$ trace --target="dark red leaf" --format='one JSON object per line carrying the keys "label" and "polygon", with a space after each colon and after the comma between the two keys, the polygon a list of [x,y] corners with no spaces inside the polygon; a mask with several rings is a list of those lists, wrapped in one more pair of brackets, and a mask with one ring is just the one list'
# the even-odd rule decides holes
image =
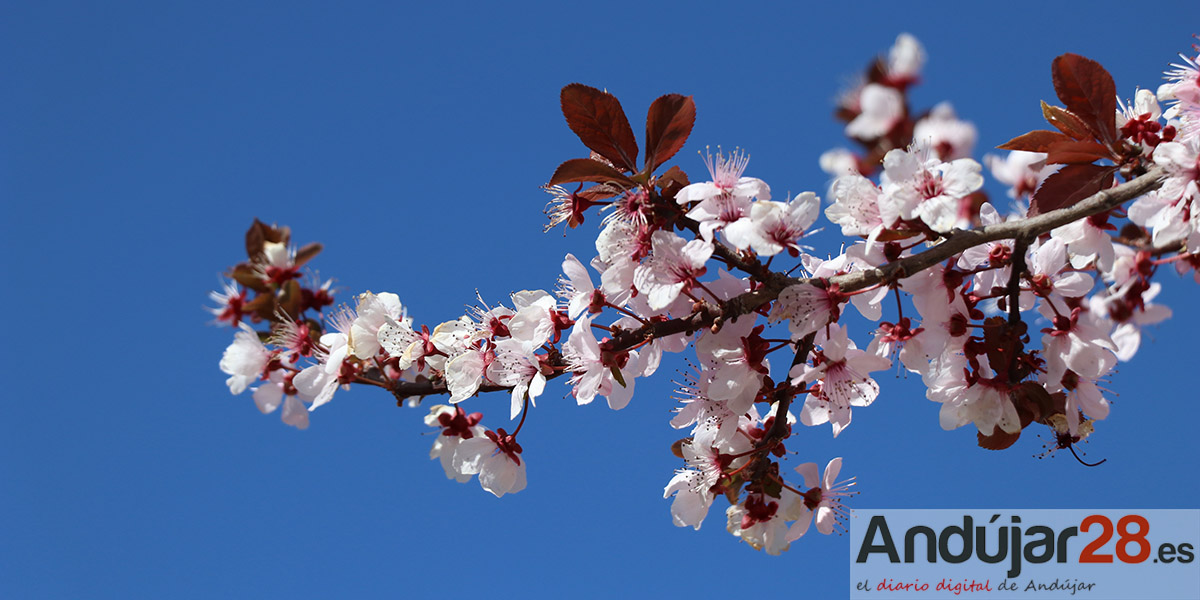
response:
{"label": "dark red leaf", "polygon": [[689,446],[691,442],[691,438],[684,438],[674,442],[671,446],[671,452],[677,457],[681,459],[686,458],[682,450],[682,448],[685,444]]}
{"label": "dark red leaf", "polygon": [[673,200],[678,192],[689,184],[688,175],[677,166],[673,166],[656,179],[656,183],[659,187],[661,197],[668,200]]}
{"label": "dark red leaf", "polygon": [[269,320],[273,320],[276,310],[276,299],[274,293],[260,293],[243,307],[244,312],[255,315],[262,319]]}
{"label": "dark red leaf", "polygon": [[569,126],[587,147],[604,157],[618,167],[632,173],[637,171],[636,161],[638,154],[638,147],[629,122],[618,100],[612,94],[578,83],[574,83],[563,87],[560,98],[562,110]]}
{"label": "dark red leaf", "polygon": [[669,94],[660,97],[653,102],[648,111],[646,127],[646,172],[651,173],[678,152],[687,141],[695,121],[695,105],[691,96],[686,97],[679,94]]}
{"label": "dark red leaf", "polygon": [[301,247],[297,252],[295,257],[294,264],[298,267],[303,265],[313,258],[322,251],[324,245],[314,242]]}
{"label": "dark red leaf", "polygon": [[1068,109],[1080,117],[1100,141],[1109,142],[1116,140],[1115,116],[1116,110],[1116,93],[1115,84],[1110,74],[1096,61],[1074,54],[1068,53],[1055,58],[1052,67],[1053,83],[1058,96]]}
{"label": "dark red leaf", "polygon": [[1071,137],[1062,133],[1045,130],[1034,130],[1010,140],[1004,144],[996,147],[1000,149],[1035,152],[1046,152],[1050,145],[1057,143],[1073,141]]}
{"label": "dark red leaf", "polygon": [[1001,373],[1007,373],[1010,366],[1023,349],[1020,339],[1014,333],[1006,318],[999,316],[994,316],[984,320],[982,332],[986,354],[990,368]]}
{"label": "dark red leaf", "polygon": [[290,239],[290,230],[286,227],[278,227],[271,225],[266,225],[256,218],[247,231],[245,238],[245,243],[248,257],[252,262],[262,256],[264,242],[281,243],[287,243]]}
{"label": "dark red leaf", "polygon": [[233,279],[245,287],[258,292],[266,292],[270,289],[263,280],[262,273],[254,268],[248,263],[243,263],[234,267],[228,274]]}
{"label": "dark red leaf", "polygon": [[302,289],[298,282],[294,279],[286,282],[282,287],[282,293],[278,300],[278,308],[286,314],[294,319],[298,318],[302,311],[303,303],[303,296]]}
{"label": "dark red leaf", "polygon": [[599,186],[592,186],[577,193],[577,196],[587,201],[592,202],[602,201],[620,194],[620,189],[612,186],[597,185]]}
{"label": "dark red leaf", "polygon": [[576,182],[585,182],[606,183],[612,181],[621,182],[626,188],[635,185],[631,179],[615,169],[602,162],[591,159],[570,159],[561,164],[556,170],[548,184],[553,185]]}
{"label": "dark red leaf", "polygon": [[1020,432],[1012,433],[1008,433],[997,427],[995,427],[992,434],[988,436],[983,435],[981,432],[977,432],[978,445],[984,449],[993,450],[1002,450],[1010,447],[1020,438]]}
{"label": "dark red leaf", "polygon": [[1025,381],[1013,388],[1009,397],[1016,407],[1021,418],[1022,428],[1026,427],[1033,422],[1043,423],[1055,412],[1054,399],[1041,383],[1030,381]]}
{"label": "dark red leaf", "polygon": [[1073,205],[1103,189],[1111,186],[1116,167],[1090,164],[1073,164],[1068,165],[1046,178],[1034,193],[1030,203],[1029,216],[1033,216]]}
{"label": "dark red leaf", "polygon": [[1110,153],[1106,147],[1095,142],[1087,141],[1077,141],[1059,142],[1051,145],[1046,151],[1048,155],[1046,159],[1046,164],[1087,164],[1102,158],[1110,157]]}
{"label": "dark red leaf", "polygon": [[1077,140],[1089,140],[1093,137],[1087,126],[1078,116],[1063,108],[1049,105],[1043,101],[1041,105],[1044,118],[1063,133]]}

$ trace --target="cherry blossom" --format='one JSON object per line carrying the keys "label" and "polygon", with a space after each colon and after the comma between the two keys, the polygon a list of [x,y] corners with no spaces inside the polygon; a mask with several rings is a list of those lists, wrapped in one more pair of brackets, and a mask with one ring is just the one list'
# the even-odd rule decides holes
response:
{"label": "cherry blossom", "polygon": [[424,419],[426,425],[440,429],[430,452],[430,459],[439,460],[447,477],[463,483],[471,479],[471,474],[461,472],[454,465],[453,460],[459,445],[463,440],[486,436],[486,429],[478,424],[482,418],[482,413],[466,414],[460,406],[433,405]]}
{"label": "cherry blossom", "polygon": [[819,389],[808,394],[800,414],[800,422],[810,426],[832,423],[834,438],[851,422],[851,407],[868,407],[879,394],[879,385],[866,374],[889,368],[892,362],[886,358],[857,349],[849,338],[845,327],[831,324],[828,337],[819,332],[818,337],[821,348],[812,365],[802,364],[794,366],[789,373],[793,386],[802,387],[819,381]]}
{"label": "cherry blossom", "polygon": [[[718,148],[717,154],[705,153],[704,160],[711,177],[711,181],[687,185],[676,194],[676,201],[681,204],[733,197],[748,199],[755,198],[762,200],[770,200],[769,187],[761,180],[756,178],[742,177],[749,160],[749,155],[737,148],[727,156]],[[720,209],[709,209],[708,214],[720,214]]]}
{"label": "cherry blossom", "polygon": [[452,460],[452,467],[458,475],[478,475],[481,487],[497,497],[523,490],[526,486],[526,465],[521,456],[522,449],[513,436],[508,434],[502,428],[494,432],[486,429],[483,436],[464,437],[456,446]]}
{"label": "cherry blossom", "polygon": [[656,231],[652,237],[653,247],[652,255],[648,261],[637,268],[634,274],[634,283],[637,290],[647,295],[649,307],[655,310],[663,309],[673,302],[680,293],[689,291],[696,282],[698,277],[706,272],[705,265],[714,250],[711,243],[701,240],[688,241],[673,233],[664,231]]}
{"label": "cherry blossom", "polygon": [[[579,230],[591,211],[595,256],[565,254],[555,293],[525,288],[495,307],[483,302],[417,323],[396,294],[365,292],[333,311],[335,289],[302,269],[321,246],[292,246],[290,229],[255,221],[246,237],[246,259],[229,270],[206,310],[236,330],[218,365],[233,395],[252,387],[256,407],[301,430],[309,427],[309,412],[330,402],[338,388],[373,387],[391,403],[412,407],[445,396],[424,418],[435,437],[430,453],[451,480],[471,480],[498,498],[526,487],[523,427],[542,427],[542,418],[528,419],[540,398],[567,390],[580,406],[603,396],[614,411],[629,405],[638,379],[670,371],[678,375],[670,426],[681,432],[671,451],[682,461],[663,489],[674,525],[699,529],[715,503],[727,500],[726,529],[752,547],[777,555],[815,526],[824,535],[844,525],[855,480],[838,481],[842,458],[831,459],[822,474],[815,462],[788,469],[798,447],[841,436],[856,409],[872,405],[882,391],[872,374],[889,369],[894,358],[919,379],[943,430],[975,425],[978,445],[995,450],[1026,442],[1025,429],[1048,427],[1058,448],[1068,448],[1094,433],[1093,423],[1109,417],[1115,367],[1151,340],[1144,331],[1172,315],[1161,299],[1163,273],[1177,272],[1200,282],[1200,82],[1194,59],[1176,66],[1157,96],[1143,89],[1109,116],[1082,109],[1075,94],[1060,94],[1067,107],[1042,107],[1055,129],[1020,135],[1001,147],[1031,149],[984,157],[991,175],[1017,203],[1004,214],[982,193],[983,167],[969,156],[979,133],[945,101],[926,111],[910,105],[909,88],[918,82],[926,53],[916,38],[903,33],[839,101],[837,115],[859,150],[835,149],[822,154],[820,167],[834,176],[824,217],[849,239],[827,252],[800,244],[821,227],[820,197],[810,191],[775,202],[766,181],[745,176],[748,153],[704,153],[710,180],[691,184],[683,165],[660,164],[685,145],[695,114],[691,96],[662,96],[651,107],[642,168],[615,95],[578,83],[563,89],[564,116],[591,156],[564,161],[547,185],[549,223]],[[494,401],[498,391],[516,428],[488,430],[468,407]],[[1078,196],[1056,196],[1082,173],[1112,174],[1113,186],[1080,201],[1100,180],[1092,179]],[[874,324],[853,341],[842,308],[848,303]],[[1067,61],[1106,85],[1108,75],[1080,57],[1065,56]],[[663,358],[692,348],[682,367]],[[931,405],[910,407],[932,423]],[[435,258],[404,256],[415,268]],[[478,267],[504,270],[504,264],[484,259]],[[573,110],[575,101],[605,110]]]}
{"label": "cherry blossom", "polygon": [[271,353],[260,340],[257,332],[248,326],[240,323],[233,343],[225,349],[219,365],[221,371],[230,376],[226,382],[232,394],[241,394],[249,384],[259,379],[271,358]]}
{"label": "cherry blossom", "polygon": [[821,534],[830,535],[837,524],[844,523],[850,513],[843,503],[844,499],[856,493],[850,490],[856,485],[854,478],[839,482],[837,478],[841,471],[842,458],[838,457],[829,461],[825,468],[824,477],[820,477],[818,464],[810,462],[799,465],[794,469],[803,478],[805,487],[810,488],[805,492],[799,511],[799,515],[789,530],[788,537],[792,542],[803,536],[814,521],[817,529]]}
{"label": "cherry blossom", "polygon": [[302,430],[307,429],[309,425],[309,414],[305,403],[311,403],[311,398],[302,398],[290,379],[295,373],[285,373],[281,370],[273,370],[270,375],[268,382],[253,390],[253,398],[258,409],[264,414],[270,414],[282,405],[281,417],[284,423]]}

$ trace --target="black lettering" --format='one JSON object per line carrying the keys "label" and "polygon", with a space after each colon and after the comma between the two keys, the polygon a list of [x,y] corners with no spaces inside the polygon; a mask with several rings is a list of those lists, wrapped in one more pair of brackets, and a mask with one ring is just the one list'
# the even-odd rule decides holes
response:
{"label": "black lettering", "polygon": [[927,541],[926,548],[927,562],[932,563],[936,563],[937,545],[937,535],[930,527],[924,526],[916,526],[907,530],[905,537],[904,563],[913,563],[915,560],[915,537],[919,534],[925,535]]}
{"label": "black lettering", "polygon": [[1070,527],[1060,532],[1057,542],[1057,548],[1056,552],[1057,556],[1056,561],[1059,563],[1067,563],[1067,540],[1071,537],[1078,535],[1078,527]]}
{"label": "black lettering", "polygon": [[1164,543],[1159,547],[1158,558],[1158,562],[1165,563],[1170,563],[1175,561],[1175,549],[1173,545],[1169,543]]}
{"label": "black lettering", "polygon": [[[1024,560],[1029,563],[1038,564],[1048,562],[1054,555],[1054,531],[1050,527],[1044,526],[1034,526],[1029,528],[1025,532],[1026,535],[1031,537],[1037,535],[1042,537],[1039,541],[1027,541],[1024,547]],[[1040,546],[1044,546],[1044,551],[1040,554],[1035,554],[1034,550]]]}
{"label": "black lettering", "polygon": [[[873,553],[887,553],[889,562],[894,563],[900,562],[892,537],[884,516],[876,515],[871,518],[855,563],[865,563],[869,555]],[[872,543],[877,533],[881,533],[884,541],[880,544]]]}
{"label": "black lettering", "polygon": [[[955,564],[964,562],[970,558],[973,550],[972,541],[973,519],[965,514],[963,527],[951,526],[944,528],[939,537],[939,551],[942,559],[948,563]],[[962,552],[956,555],[950,553],[949,546],[950,538],[956,535],[962,538]]]}

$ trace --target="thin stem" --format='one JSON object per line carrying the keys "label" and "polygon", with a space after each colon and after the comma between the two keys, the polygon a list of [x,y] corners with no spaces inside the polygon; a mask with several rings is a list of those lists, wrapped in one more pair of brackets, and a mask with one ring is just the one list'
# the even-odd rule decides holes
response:
{"label": "thin stem", "polygon": [[786,483],[783,479],[778,476],[774,474],[769,474],[769,478],[770,477],[784,488],[789,490],[798,495],[802,497],[806,494],[792,487]]}
{"label": "thin stem", "polygon": [[515,439],[517,435],[521,430],[528,414],[529,397],[527,392],[522,403],[522,411],[521,418],[516,429],[512,432],[511,436]]}

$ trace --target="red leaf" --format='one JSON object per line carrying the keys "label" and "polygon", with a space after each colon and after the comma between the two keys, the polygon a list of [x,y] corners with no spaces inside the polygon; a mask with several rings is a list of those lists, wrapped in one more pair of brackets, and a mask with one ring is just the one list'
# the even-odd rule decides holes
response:
{"label": "red leaf", "polygon": [[686,142],[694,125],[695,119],[695,105],[691,96],[684,97],[678,94],[669,94],[660,97],[653,102],[648,111],[646,127],[646,172],[650,173],[677,153]]}
{"label": "red leaf", "polygon": [[243,263],[234,267],[227,275],[242,285],[257,292],[266,292],[270,289],[265,283],[262,278],[261,272],[258,271],[248,263]]}
{"label": "red leaf", "polygon": [[1073,141],[1071,137],[1062,133],[1045,130],[1034,130],[1010,140],[1004,144],[997,147],[998,149],[1015,150],[1034,152],[1046,152],[1050,145],[1061,142]]}
{"label": "red leaf", "polygon": [[1099,159],[1109,157],[1110,153],[1106,147],[1095,142],[1087,141],[1068,141],[1051,144],[1046,151],[1048,155],[1046,160],[1047,164],[1087,164]]}
{"label": "red leaf", "polygon": [[606,183],[612,181],[619,182],[630,188],[635,184],[630,178],[604,163],[594,159],[570,159],[561,164],[556,170],[548,184],[553,185],[576,182],[585,182]]}
{"label": "red leaf", "polygon": [[294,262],[295,266],[302,266],[322,251],[323,245],[317,242],[312,242],[302,247],[297,251]]}
{"label": "red leaf", "polygon": [[671,167],[654,181],[659,187],[661,197],[669,201],[673,201],[676,195],[681,189],[689,184],[688,176],[677,165]]}
{"label": "red leaf", "polygon": [[1014,404],[1021,418],[1022,427],[1026,427],[1033,422],[1045,423],[1050,416],[1055,413],[1055,402],[1052,396],[1041,383],[1030,381],[1025,381],[1013,388],[1010,392],[1010,399]]}
{"label": "red leaf", "polygon": [[274,293],[259,293],[249,302],[244,305],[243,311],[248,314],[253,314],[268,321],[273,319],[276,311],[276,299]]}
{"label": "red leaf", "polygon": [[302,289],[298,282],[294,279],[286,282],[282,287],[282,293],[278,299],[278,308],[294,319],[299,317],[303,306],[303,298]]}
{"label": "red leaf", "polygon": [[992,434],[988,436],[983,435],[981,432],[977,432],[977,440],[980,447],[990,450],[1002,450],[1010,447],[1020,438],[1020,431],[1013,433],[1008,433],[996,426]]}
{"label": "red leaf", "polygon": [[1106,142],[1116,141],[1115,115],[1116,109],[1116,93],[1115,84],[1110,74],[1098,63],[1090,59],[1074,54],[1068,53],[1055,58],[1052,67],[1052,79],[1057,94],[1066,107],[1080,117],[1099,140]]}
{"label": "red leaf", "polygon": [[260,257],[263,251],[264,242],[281,243],[287,243],[290,238],[290,231],[288,227],[278,227],[271,225],[266,225],[256,218],[247,231],[245,238],[245,243],[248,257],[252,262]]}
{"label": "red leaf", "polygon": [[1063,108],[1049,105],[1042,101],[1041,105],[1044,118],[1063,133],[1077,140],[1087,140],[1093,137],[1085,123],[1078,116]]}
{"label": "red leaf", "polygon": [[563,87],[560,97],[562,110],[569,126],[587,147],[606,158],[615,165],[631,173],[637,170],[636,163],[638,148],[632,129],[618,100],[612,94],[578,83],[574,83]]}
{"label": "red leaf", "polygon": [[1033,216],[1073,205],[1101,190],[1111,186],[1113,175],[1117,167],[1089,164],[1074,164],[1068,165],[1046,178],[1034,193],[1030,203],[1029,216]]}

